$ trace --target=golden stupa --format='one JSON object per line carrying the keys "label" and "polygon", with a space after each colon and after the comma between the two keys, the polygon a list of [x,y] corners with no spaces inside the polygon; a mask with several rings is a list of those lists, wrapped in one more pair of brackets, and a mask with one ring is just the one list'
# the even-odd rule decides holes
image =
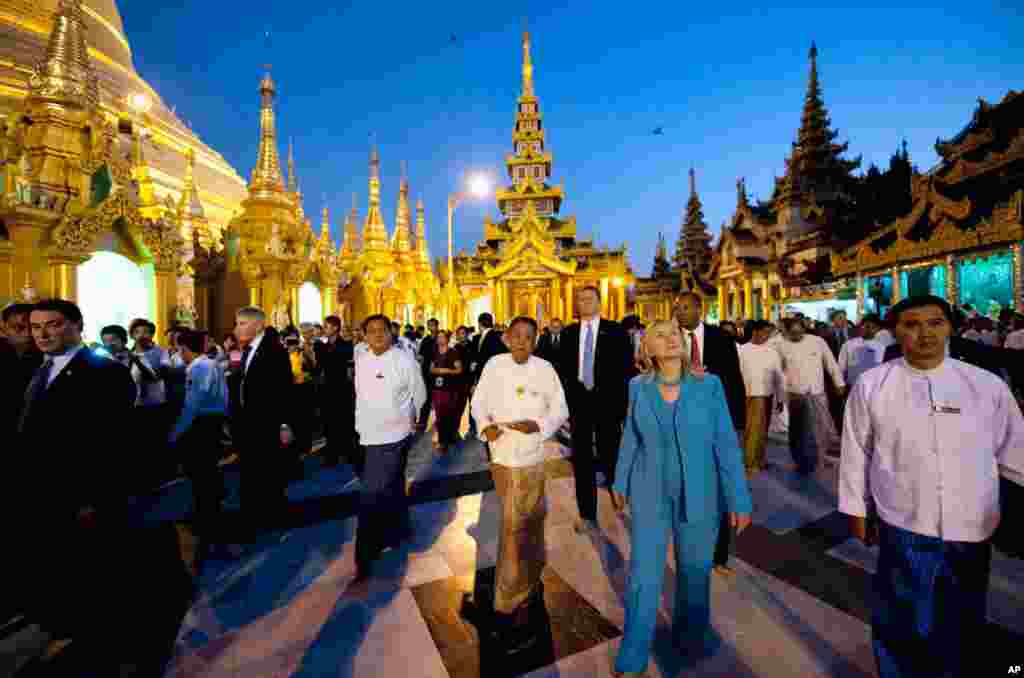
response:
{"label": "golden stupa", "polygon": [[[146,131],[145,158],[156,197],[162,204],[169,196],[177,205],[184,189],[190,151],[195,155],[194,182],[207,219],[214,230],[220,232],[240,209],[246,194],[246,182],[217,152],[208,146],[168,108],[160,96],[135,70],[131,50],[115,0],[83,0],[82,5],[88,54],[99,83],[100,107],[103,112],[118,119],[141,122]],[[0,122],[19,110],[28,92],[28,80],[35,65],[43,58],[61,0],[0,0]],[[139,103],[145,112],[140,113]]]}

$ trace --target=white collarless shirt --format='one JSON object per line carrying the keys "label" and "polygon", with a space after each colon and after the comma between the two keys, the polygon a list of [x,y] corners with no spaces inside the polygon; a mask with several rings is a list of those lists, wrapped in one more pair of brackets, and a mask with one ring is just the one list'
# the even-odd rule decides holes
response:
{"label": "white collarless shirt", "polygon": [[738,347],[739,360],[747,397],[763,397],[774,396],[777,402],[781,402],[785,395],[785,382],[781,359],[778,352],[772,347],[765,345],[758,345],[751,342]]}
{"label": "white collarless shirt", "polygon": [[825,340],[815,335],[805,334],[798,343],[785,339],[774,346],[781,356],[786,380],[786,389],[788,393],[799,395],[825,394],[824,373],[828,371],[836,387],[844,387],[846,383],[839,369],[835,358]]}
{"label": "white collarless shirt", "polygon": [[[578,380],[583,383],[583,369],[588,327],[592,334],[591,341],[593,342],[591,348],[592,354],[596,359],[596,346],[598,339],[598,335],[600,324],[600,315],[591,319],[580,321],[579,357],[578,362]],[[596,380],[596,361],[594,365]]]}
{"label": "white collarless shirt", "polygon": [[919,534],[951,541],[980,542],[990,537],[999,523],[999,466],[1018,474],[1024,472],[1024,419],[1006,384],[990,372],[947,357],[936,369],[918,371],[901,358],[864,373],[855,385],[847,405],[843,434],[839,486],[839,511],[863,518],[873,506],[880,518],[888,524]]}
{"label": "white collarless shirt", "polygon": [[855,337],[848,340],[841,348],[837,362],[847,384],[852,386],[864,372],[883,363],[885,345],[875,339],[867,340],[861,337]]}
{"label": "white collarless shirt", "polygon": [[356,394],[355,423],[362,445],[383,445],[398,442],[412,434],[415,418],[426,401],[426,389],[421,373],[421,368],[409,351],[393,346],[379,356],[371,350],[359,352],[355,357],[355,384]]}

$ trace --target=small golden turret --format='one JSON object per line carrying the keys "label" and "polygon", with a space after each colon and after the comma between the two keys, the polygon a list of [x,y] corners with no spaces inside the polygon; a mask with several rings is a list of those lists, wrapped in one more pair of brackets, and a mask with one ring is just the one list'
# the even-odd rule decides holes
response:
{"label": "small golden turret", "polygon": [[363,251],[387,250],[388,246],[387,234],[380,209],[380,182],[379,169],[380,163],[377,149],[375,145],[371,152],[370,165],[369,190],[369,199],[368,212],[364,223],[363,236]]}
{"label": "small golden turret", "polygon": [[276,95],[276,85],[268,71],[260,83],[261,104],[260,133],[260,143],[256,165],[253,170],[250,191],[263,191],[284,192],[284,185],[277,148],[275,114],[274,109],[274,99]]}
{"label": "small golden turret", "polygon": [[398,202],[396,213],[396,222],[393,240],[393,248],[399,252],[408,252],[412,250],[410,227],[409,189],[405,165],[403,161]]}
{"label": "small golden turret", "polygon": [[87,110],[95,109],[100,100],[98,79],[88,56],[82,0],[60,0],[53,21],[53,28],[50,34],[44,57],[34,69],[29,79],[29,100],[50,101]]}

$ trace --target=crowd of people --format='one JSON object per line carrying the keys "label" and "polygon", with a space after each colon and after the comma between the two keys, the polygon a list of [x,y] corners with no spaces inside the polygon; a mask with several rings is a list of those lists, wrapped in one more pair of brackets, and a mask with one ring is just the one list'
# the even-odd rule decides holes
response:
{"label": "crowd of people", "polygon": [[[536,642],[535,614],[543,594],[546,440],[569,432],[580,534],[599,538],[598,489],[606,489],[615,512],[633,514],[624,639],[611,661],[619,675],[645,676],[663,585],[669,535],[675,547],[676,596],[673,629],[679,649],[700,653],[709,641],[711,576],[730,576],[731,541],[750,524],[753,507],[748,482],[766,468],[765,444],[772,429],[786,429],[793,471],[806,478],[824,462],[839,465],[839,510],[849,516],[852,535],[881,547],[872,638],[880,676],[964,675],[984,620],[992,544],[1019,556],[1019,540],[1000,517],[1024,479],[1024,426],[1020,406],[1024,317],[1008,313],[993,321],[930,296],[905,298],[883,317],[868,313],[855,326],[838,310],[827,325],[797,314],[779,320],[707,323],[701,296],[687,292],[676,298],[673,318],[646,326],[635,316],[619,322],[601,317],[600,289],[587,286],[576,293],[577,320],[569,324],[518,316],[502,328],[485,312],[474,327],[443,329],[435,318],[418,328],[374,314],[351,328],[335,316],[278,331],[257,306],[238,310],[234,331],[219,341],[200,330],[174,326],[159,344],[150,319],[101,328],[96,345],[82,341],[86,320],[76,305],[59,299],[4,308],[0,368],[5,376],[0,413],[18,437],[25,474],[49,472],[53,497],[20,531],[27,543],[40,545],[22,560],[24,572],[50,573],[65,544],[111,538],[127,524],[132,500],[183,474],[192,484],[198,569],[209,557],[240,558],[260,533],[280,527],[287,512],[286,483],[300,475],[316,439],[324,466],[350,465],[360,480],[354,591],[366,586],[378,557],[410,536],[406,463],[417,437],[431,434],[436,455],[460,454],[462,423],[468,417],[467,437],[484,441],[501,513],[493,601],[465,600],[466,609],[484,614],[489,632],[515,651]],[[73,640],[100,643],[86,611],[100,603],[87,577],[113,568],[98,555],[49,586],[45,599],[24,599],[18,605],[54,637],[45,657],[55,656]],[[221,466],[235,458],[241,478],[241,526],[225,528]]]}

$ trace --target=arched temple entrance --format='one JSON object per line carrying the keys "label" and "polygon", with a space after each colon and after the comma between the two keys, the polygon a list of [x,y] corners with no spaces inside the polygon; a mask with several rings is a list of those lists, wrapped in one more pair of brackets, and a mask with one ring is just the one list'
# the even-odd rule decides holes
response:
{"label": "arched temple entrance", "polygon": [[316,323],[322,323],[324,316],[323,302],[320,287],[315,283],[311,281],[307,281],[299,288],[298,299],[298,319],[299,323],[307,322]]}
{"label": "arched temple entrance", "polygon": [[132,319],[141,317],[153,320],[156,316],[154,271],[152,264],[137,264],[127,257],[110,251],[97,251],[77,269],[78,302],[84,318],[84,340],[89,341],[100,341],[99,332],[105,326],[114,324],[123,326],[127,330]]}

